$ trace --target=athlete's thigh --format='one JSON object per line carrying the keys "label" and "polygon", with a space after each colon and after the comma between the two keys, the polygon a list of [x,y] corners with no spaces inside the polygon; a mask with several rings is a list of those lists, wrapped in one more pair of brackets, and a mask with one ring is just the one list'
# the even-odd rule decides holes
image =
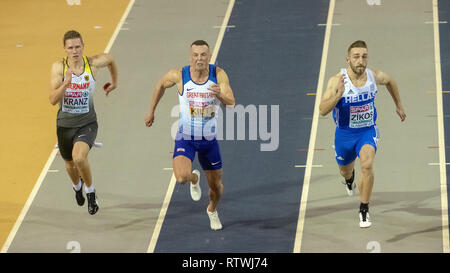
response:
{"label": "athlete's thigh", "polygon": [[206,175],[209,187],[212,188],[216,187],[220,185],[222,181],[222,177],[223,169],[217,169],[215,170],[204,170],[205,174]]}
{"label": "athlete's thigh", "polygon": [[374,147],[373,146],[369,144],[364,144],[366,145],[363,145],[359,153],[360,165],[362,169],[371,169],[373,166],[373,164],[375,157],[376,152]]}
{"label": "athlete's thigh", "polygon": [[205,171],[208,170],[218,170],[222,168],[222,160],[220,150],[220,148],[216,139],[212,140],[203,140],[198,150],[198,156],[200,164]]}
{"label": "athlete's thigh", "polygon": [[346,165],[339,165],[340,172],[343,173],[347,174],[351,174],[354,168],[355,162],[356,161],[352,161],[352,162]]}
{"label": "athlete's thigh", "polygon": [[380,137],[378,128],[375,126],[362,133],[360,139],[357,144],[356,147],[358,155],[361,160],[361,153],[362,149],[365,145],[369,145],[372,146],[374,154],[372,155],[374,156],[377,150],[378,146],[378,142]]}
{"label": "athlete's thigh", "polygon": [[192,165],[192,161],[187,157],[182,155],[177,155],[179,156],[174,157],[172,162],[173,166],[173,170],[174,174],[177,179],[189,179],[189,175],[191,172]]}
{"label": "athlete's thigh", "polygon": [[98,128],[98,123],[96,122],[92,122],[78,129],[74,137],[74,143],[79,142],[85,142],[91,149],[94,144],[95,140],[97,136]]}
{"label": "athlete's thigh", "polygon": [[358,135],[347,132],[343,130],[336,129],[334,146],[335,152],[335,158],[339,166],[345,166],[351,164],[356,159],[357,155],[355,148],[356,148],[356,144],[358,140]]}
{"label": "athlete's thigh", "polygon": [[82,141],[76,141],[73,146],[72,155],[73,159],[77,160],[82,159],[86,159],[91,148],[86,142]]}
{"label": "athlete's thigh", "polygon": [[73,139],[77,129],[73,128],[57,127],[58,148],[62,157],[65,161],[71,161],[73,160],[72,156],[73,146]]}
{"label": "athlete's thigh", "polygon": [[87,158],[88,154],[90,150],[94,144],[97,134],[98,130],[98,126],[97,122],[93,122],[82,127],[78,129],[74,136],[73,143],[74,141],[72,156],[75,158]]}
{"label": "athlete's thigh", "polygon": [[192,140],[187,140],[182,138],[178,139],[178,137],[175,141],[173,157],[173,167],[174,173],[176,177],[186,176],[190,174],[192,166],[192,162],[195,158],[196,148]]}

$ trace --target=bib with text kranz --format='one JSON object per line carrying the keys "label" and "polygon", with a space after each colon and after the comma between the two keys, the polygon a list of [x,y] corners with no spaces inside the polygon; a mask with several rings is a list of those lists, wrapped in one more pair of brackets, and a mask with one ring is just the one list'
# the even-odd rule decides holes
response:
{"label": "bib with text kranz", "polygon": [[375,96],[378,90],[377,89],[376,83],[371,70],[367,68],[366,71],[367,79],[365,85],[361,87],[355,87],[352,83],[347,73],[346,69],[341,69],[341,73],[345,75],[347,83],[345,85],[345,90],[341,98],[333,110],[333,118],[338,128],[345,129],[357,129],[370,127],[376,125],[377,112],[374,103]]}
{"label": "bib with text kranz", "polygon": [[[92,97],[95,87],[95,81],[92,75],[92,72],[86,57],[83,55],[84,63],[84,72],[80,75],[72,74],[72,80],[65,92],[61,104],[61,110],[66,113],[77,114],[83,114],[89,112],[89,103]],[[67,61],[67,57],[64,60],[64,80],[68,66]]]}
{"label": "bib with text kranz", "polygon": [[204,83],[198,83],[193,81],[190,74],[190,66],[186,66],[182,68],[183,90],[179,91],[180,114],[179,127],[179,132],[180,132],[186,135],[197,136],[214,136],[216,133],[217,118],[216,120],[216,99],[212,92],[208,88],[212,85],[217,83],[216,70],[216,66],[209,64],[209,77]]}

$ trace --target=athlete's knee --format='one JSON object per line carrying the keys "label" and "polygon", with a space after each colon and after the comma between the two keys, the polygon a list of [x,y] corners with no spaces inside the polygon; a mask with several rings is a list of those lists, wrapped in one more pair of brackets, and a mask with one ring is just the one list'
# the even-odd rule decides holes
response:
{"label": "athlete's knee", "polygon": [[215,183],[209,183],[210,189],[213,193],[217,195],[221,195],[223,191],[224,186],[223,185],[221,181],[221,180],[217,181],[213,182]]}
{"label": "athlete's knee", "polygon": [[68,161],[70,160],[65,160],[66,169],[67,168],[76,168],[74,161],[72,160]]}
{"label": "athlete's knee", "polygon": [[373,164],[375,156],[374,148],[370,146],[366,145],[365,145],[361,151],[359,156],[360,158],[360,164],[361,170],[363,173],[368,172],[373,172]]}
{"label": "athlete's knee", "polygon": [[349,168],[349,170],[341,168],[340,171],[341,176],[345,177],[346,178],[350,178],[352,175],[353,169],[350,170]]}
{"label": "athlete's knee", "polygon": [[181,184],[185,184],[189,182],[190,182],[190,174],[188,173],[181,173],[183,174],[179,174],[175,175],[176,181]]}
{"label": "athlete's knee", "polygon": [[73,164],[77,167],[84,166],[87,162],[87,158],[81,155],[75,154],[72,155],[73,159]]}
{"label": "athlete's knee", "polygon": [[373,161],[371,160],[365,160],[360,162],[361,171],[363,175],[373,175]]}
{"label": "athlete's knee", "polygon": [[73,160],[71,161],[64,161],[66,162],[65,167],[66,165],[66,170],[69,172],[73,172],[77,170],[77,167],[73,161]]}

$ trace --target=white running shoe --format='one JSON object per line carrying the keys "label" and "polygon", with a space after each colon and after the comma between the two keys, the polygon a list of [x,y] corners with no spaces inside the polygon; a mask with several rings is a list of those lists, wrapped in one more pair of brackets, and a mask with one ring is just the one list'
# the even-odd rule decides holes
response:
{"label": "white running shoe", "polygon": [[369,214],[369,212],[361,212],[360,210],[359,214],[360,224],[359,222],[360,228],[370,228],[372,224]]}
{"label": "white running shoe", "polygon": [[217,210],[214,212],[210,212],[207,207],[207,213],[209,217],[210,221],[210,226],[212,230],[218,230],[222,229],[222,225],[218,216],[218,214]]}
{"label": "white running shoe", "polygon": [[190,190],[191,198],[195,201],[199,201],[201,198],[201,193],[202,195],[200,184],[200,171],[198,170],[194,170],[193,173],[197,175],[198,179],[197,183],[195,185],[191,183],[190,184]]}

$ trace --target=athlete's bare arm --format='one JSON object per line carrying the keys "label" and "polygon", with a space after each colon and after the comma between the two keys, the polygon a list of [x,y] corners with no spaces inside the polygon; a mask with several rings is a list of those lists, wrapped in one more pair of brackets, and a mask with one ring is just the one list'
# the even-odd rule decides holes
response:
{"label": "athlete's bare arm", "polygon": [[71,82],[72,78],[72,71],[69,67],[66,72],[66,78],[63,82],[63,72],[64,66],[61,60],[52,65],[51,73],[49,98],[51,105],[56,105],[63,97],[66,89]]}
{"label": "athlete's bare arm", "polygon": [[319,107],[320,115],[324,116],[331,112],[336,105],[339,101],[343,94],[345,90],[345,83],[346,83],[345,79],[344,74],[338,73],[329,79],[326,90],[323,95]]}
{"label": "athlete's bare arm", "polygon": [[88,58],[91,68],[93,74],[95,77],[95,74],[99,69],[107,66],[111,75],[112,83],[108,86],[107,86],[105,90],[107,96],[112,90],[113,90],[117,88],[118,84],[118,73],[116,64],[113,57],[111,55],[107,54],[99,54]]}
{"label": "athlete's bare arm", "polygon": [[402,105],[398,89],[398,86],[396,82],[391,76],[384,72],[379,70],[372,70],[373,72],[376,83],[381,85],[385,85],[392,97],[396,106],[396,111],[402,121],[406,120],[406,115]]}
{"label": "athlete's bare arm", "polygon": [[182,71],[179,69],[172,69],[159,80],[154,89],[149,111],[145,119],[145,123],[148,128],[153,125],[154,119],[154,115],[157,105],[164,94],[166,89],[174,86],[175,84],[181,91],[182,85],[181,83],[182,79]]}
{"label": "athlete's bare arm", "polygon": [[233,92],[230,86],[228,77],[226,73],[223,69],[219,68],[217,68],[217,78],[218,84],[215,84],[209,87],[208,89],[213,92],[217,99],[219,99],[223,105],[228,106],[234,106],[235,104],[235,100]]}

